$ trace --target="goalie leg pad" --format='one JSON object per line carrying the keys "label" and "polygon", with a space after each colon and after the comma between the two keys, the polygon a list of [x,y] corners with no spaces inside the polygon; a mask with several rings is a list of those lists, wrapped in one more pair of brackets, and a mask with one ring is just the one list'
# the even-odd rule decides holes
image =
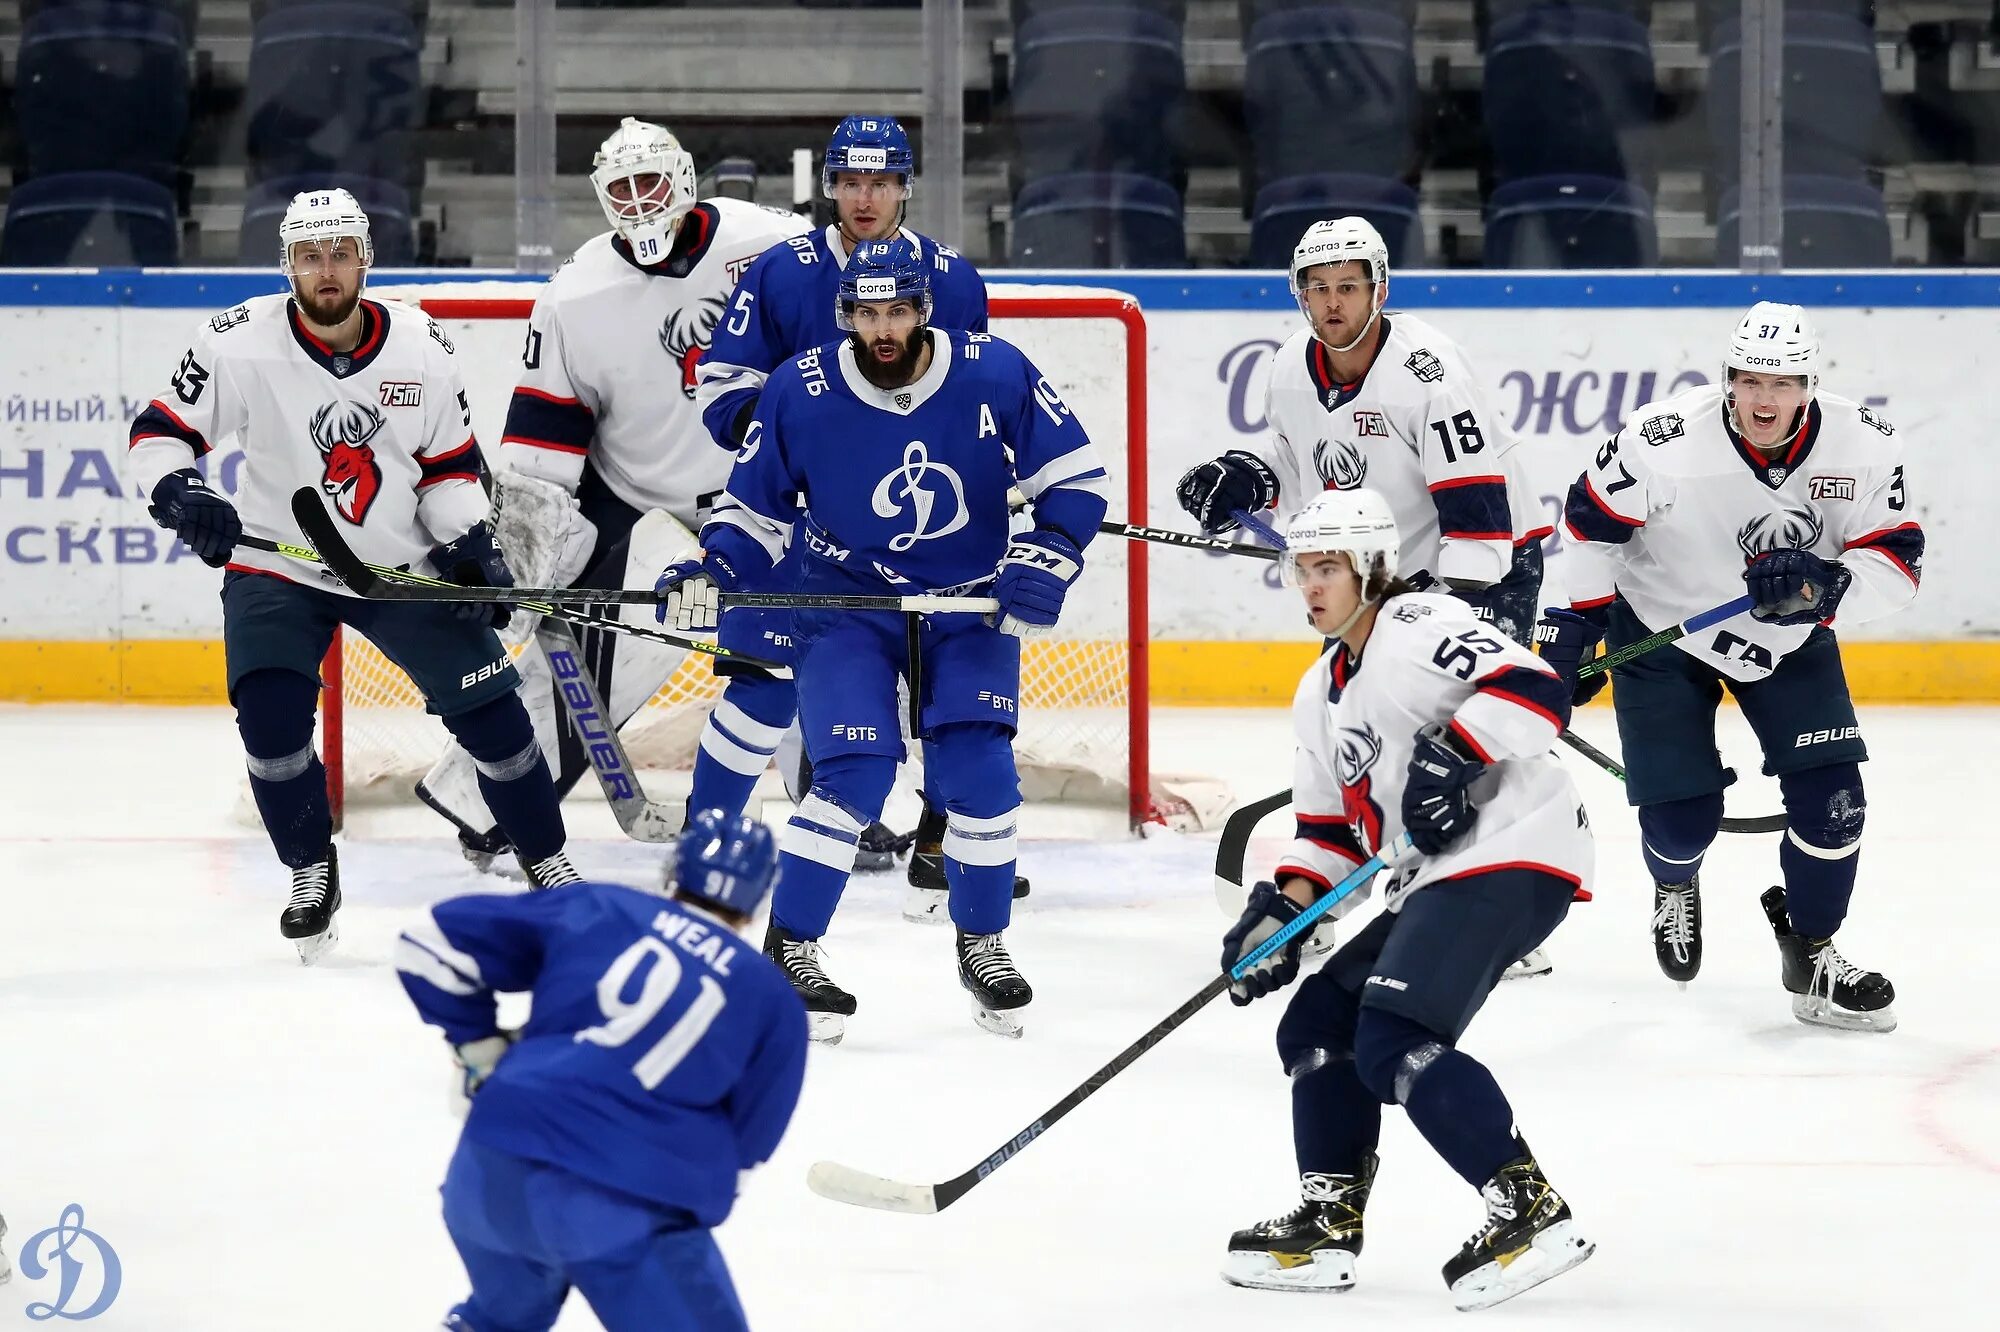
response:
{"label": "goalie leg pad", "polygon": [[478,767],[478,785],[487,806],[494,812],[513,847],[530,863],[540,861],[559,852],[567,839],[554,782],[525,710],[516,694],[508,693],[471,710],[443,717],[444,722]]}
{"label": "goalie leg pad", "polygon": [[332,832],[325,770],[313,749],[314,716],[319,688],[317,680],[290,670],[260,669],[241,678],[233,692],[238,730],[245,749],[253,797],[278,857],[289,869],[301,869],[325,859]]}

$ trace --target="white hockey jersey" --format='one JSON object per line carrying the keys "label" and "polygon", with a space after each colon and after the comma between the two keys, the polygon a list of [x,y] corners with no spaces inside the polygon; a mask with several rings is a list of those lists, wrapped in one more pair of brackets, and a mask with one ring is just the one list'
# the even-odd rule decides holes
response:
{"label": "white hockey jersey", "polygon": [[1376,359],[1360,381],[1345,385],[1334,380],[1325,346],[1307,329],[1299,329],[1277,352],[1267,387],[1266,416],[1274,438],[1254,451],[1279,477],[1279,527],[1322,490],[1368,487],[1384,495],[1396,519],[1401,545],[1400,575],[1426,570],[1439,577],[1479,584],[1495,583],[1509,570],[1514,546],[1549,535],[1511,431],[1489,401],[1461,348],[1441,331],[1412,315],[1383,315],[1384,339]]}
{"label": "white hockey jersey", "polygon": [[[1568,694],[1556,673],[1533,654],[1480,620],[1464,602],[1443,594],[1404,594],[1385,602],[1359,661],[1338,643],[1319,658],[1301,681],[1294,698],[1296,836],[1273,876],[1299,875],[1329,888],[1402,833],[1401,797],[1417,731],[1432,722],[1447,722],[1491,767],[1471,788],[1478,815],[1471,831],[1439,857],[1413,857],[1397,868],[1384,897],[1387,908],[1396,911],[1405,895],[1430,884],[1499,869],[1535,869],[1586,888],[1593,872],[1593,842],[1578,793],[1550,749],[1560,729]],[[1365,887],[1332,912],[1342,915],[1369,895]]]}
{"label": "white hockey jersey", "polygon": [[[150,401],[130,427],[130,467],[144,493],[233,436],[241,437],[244,458],[234,497],[246,533],[289,544],[305,544],[290,509],[291,494],[302,486],[319,489],[358,556],[370,563],[421,568],[431,548],[459,537],[490,513],[469,409],[449,339],[426,314],[395,302],[362,299],[363,337],[353,350],[336,354],[306,329],[289,294],[259,296],[209,319],[181,360],[168,388]],[[228,567],[268,573],[350,595],[322,566],[239,546]]]}
{"label": "white hockey jersey", "polygon": [[[1920,579],[1925,538],[1905,482],[1902,441],[1894,426],[1869,409],[1835,395],[1819,393],[1785,454],[1767,460],[1742,442],[1726,422],[1721,385],[1698,386],[1646,407],[1605,443],[1568,493],[1564,526],[1573,545],[1564,560],[1572,607],[1590,610],[1621,595],[1642,623],[1656,631],[1744,594],[1743,570],[1752,559],[1778,549],[1800,548],[1843,563],[1854,576],[1836,611],[1839,623],[1860,623],[1900,609],[1914,599]],[[1760,621],[1745,613],[1674,644],[1733,680],[1761,680],[1807,639],[1813,625],[1781,626]]]}
{"label": "white hockey jersey", "polygon": [[734,453],[717,446],[704,427],[695,397],[699,366],[739,279],[763,250],[808,228],[807,219],[738,200],[721,198],[703,201],[686,215],[666,263],[650,269],[638,266],[612,231],[589,240],[553,275],[536,300],[523,353],[523,373],[512,398],[497,464],[577,491],[586,457],[617,497],[641,512],[662,507],[691,530],[698,529],[711,500],[726,484]]}

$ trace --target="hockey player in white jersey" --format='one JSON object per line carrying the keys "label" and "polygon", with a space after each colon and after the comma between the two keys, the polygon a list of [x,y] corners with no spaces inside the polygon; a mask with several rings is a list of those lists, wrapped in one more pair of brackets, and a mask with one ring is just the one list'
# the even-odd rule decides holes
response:
{"label": "hockey player in white jersey", "polygon": [[[1761,899],[1780,945],[1782,981],[1802,1022],[1878,1031],[1894,1029],[1893,988],[1887,978],[1849,962],[1832,945],[1854,888],[1866,806],[1859,766],[1868,757],[1844,677],[1833,626],[1871,621],[1910,604],[1917,592],[1926,540],[1906,484],[1902,436],[1866,406],[1819,390],[1820,340],[1804,310],[1760,301],[1739,322],[1724,358],[1724,384],[1695,387],[1643,409],[1603,446],[1569,492],[1565,513],[1570,611],[1550,612],[1543,655],[1571,678],[1603,637],[1613,649],[1750,591],[1754,609],[1615,670],[1614,704],[1647,866],[1655,880],[1654,945],[1662,971],[1685,986],[1702,965],[1700,865],[1721,824],[1724,789],[1735,780],[1715,748],[1714,717],[1724,688],[1735,697],[1782,789],[1788,826],[1779,851],[1784,882]],[[1578,688],[1578,703],[1602,688],[1602,675]]]}
{"label": "hockey player in white jersey", "polygon": [[[1513,1111],[1491,1072],[1457,1045],[1507,965],[1551,933],[1593,871],[1593,840],[1574,786],[1548,749],[1567,720],[1569,688],[1557,673],[1449,596],[1417,592],[1398,576],[1398,532],[1387,499],[1366,488],[1318,495],[1289,523],[1283,573],[1303,594],[1310,626],[1332,644],[1303,678],[1294,699],[1296,839],[1224,940],[1226,971],[1370,857],[1408,833],[1418,854],[1389,870],[1382,911],[1296,989],[1276,1031],[1279,1056],[1291,1081],[1292,1121],[1303,1199],[1298,1209],[1232,1235],[1223,1274],[1233,1284],[1281,1290],[1344,1290],[1353,1284],[1385,1105],[1401,1105],[1419,1134],[1486,1202],[1486,1220],[1442,1271],[1459,1309],[1487,1308],[1577,1265],[1594,1251],[1514,1125]],[[1290,984],[1300,973],[1302,936],[1231,985],[1231,1001],[1243,1005]],[[1327,914],[1343,916],[1373,890],[1367,884]]]}
{"label": "hockey player in white jersey", "polygon": [[[660,566],[691,548],[709,505],[725,485],[734,453],[709,439],[695,395],[699,368],[739,278],[761,252],[807,227],[797,216],[729,198],[697,200],[695,162],[668,130],[628,116],[597,152],[591,181],[611,229],[586,242],[538,294],[526,336],[521,377],[511,400],[497,460],[501,542],[532,584],[606,588],[649,587]],[[621,726],[668,680],[685,654],[668,645],[585,630],[578,642],[608,708]],[[482,864],[507,846],[480,794],[469,755],[453,745],[419,784],[417,795],[457,825],[468,856]],[[525,697],[562,793],[591,770],[586,747],[563,707],[544,659],[532,649],[521,658]],[[768,755],[783,728],[765,728],[724,701],[716,717],[741,744]],[[781,643],[741,644],[752,656],[789,658]],[[718,662],[718,673],[757,669]]]}
{"label": "hockey player in white jersey", "polygon": [[1211,534],[1236,527],[1232,512],[1276,509],[1280,526],[1322,490],[1367,487],[1382,493],[1397,517],[1402,545],[1401,575],[1424,587],[1434,578],[1524,644],[1535,622],[1542,572],[1541,540],[1552,532],[1514,454],[1516,443],[1457,344],[1431,324],[1407,313],[1388,313],[1388,248],[1371,224],[1356,216],[1315,222],[1294,250],[1289,283],[1307,323],[1274,356],[1264,404],[1272,438],[1255,449],[1231,450],[1186,472],[1177,486],[1181,505]]}
{"label": "hockey player in white jersey", "polygon": [[[416,567],[467,585],[507,587],[515,581],[493,535],[479,452],[450,342],[436,324],[414,308],[362,298],[371,252],[367,217],[344,189],[296,195],[278,228],[291,295],[260,296],[212,318],[180,361],[168,386],[130,426],[130,466],[156,518],[213,567],[226,567],[222,591],[227,678],[259,813],[293,884],[280,926],[309,963],[334,944],[341,896],[324,769],[312,746],[320,664],[339,625],[359,630],[409,675],[476,764],[477,783],[537,887],[573,882],[556,793],[515,688],[519,681],[494,631],[510,611],[503,605],[363,601],[321,566],[242,544],[245,536],[299,545],[289,499],[307,485],[324,493],[359,557],[373,564]],[[195,463],[233,436],[241,439],[240,510],[207,483]]]}

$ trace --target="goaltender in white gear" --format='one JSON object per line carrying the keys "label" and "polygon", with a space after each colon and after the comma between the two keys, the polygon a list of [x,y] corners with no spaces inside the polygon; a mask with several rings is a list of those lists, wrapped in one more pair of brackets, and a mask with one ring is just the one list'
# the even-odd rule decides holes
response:
{"label": "goaltender in white gear", "polygon": [[[695,163],[670,131],[628,116],[599,149],[590,179],[611,229],[586,242],[551,278],[536,299],[496,464],[498,533],[522,585],[582,585],[649,589],[659,569],[691,553],[710,504],[725,486],[734,457],[705,430],[694,395],[699,366],[740,276],[766,248],[808,229],[804,218],[729,198],[697,200]],[[608,645],[585,633],[581,643],[610,711],[622,727],[668,680],[685,654],[667,645],[621,636]],[[459,826],[469,855],[482,864],[491,853],[494,820],[479,799],[470,759],[454,744],[420,783],[419,795]],[[574,751],[562,761],[557,700],[539,651],[523,654],[524,697],[563,790],[588,768]],[[517,637],[532,632],[532,621],[517,615]]]}

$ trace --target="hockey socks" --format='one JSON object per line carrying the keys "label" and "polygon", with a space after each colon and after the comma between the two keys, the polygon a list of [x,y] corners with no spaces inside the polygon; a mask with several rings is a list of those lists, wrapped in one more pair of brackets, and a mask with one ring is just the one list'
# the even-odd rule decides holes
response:
{"label": "hockey socks", "polygon": [[1642,806],[1636,811],[1642,834],[1642,855],[1647,868],[1657,884],[1679,884],[1695,878],[1707,851],[1720,830],[1724,807],[1722,792]]}
{"label": "hockey socks", "polygon": [[1365,1008],[1356,1031],[1356,1065],[1366,1085],[1383,1103],[1400,1103],[1419,1132],[1455,1172],[1475,1188],[1481,1188],[1518,1155],[1511,1107],[1490,1072],[1479,1061],[1441,1042],[1433,1032],[1401,1015]]}
{"label": "hockey socks", "polygon": [[442,718],[447,728],[474,760],[481,796],[523,861],[534,864],[558,853],[567,839],[554,780],[520,699],[511,692],[466,712]]}
{"label": "hockey socks", "polygon": [[301,870],[325,860],[333,832],[325,770],[313,748],[314,715],[319,685],[315,679],[287,670],[257,670],[242,678],[233,696],[255,804],[280,861],[290,869]]}
{"label": "hockey socks", "polygon": [[1860,842],[1867,807],[1857,764],[1847,763],[1786,774],[1780,778],[1789,826],[1779,849],[1791,926],[1800,936],[1827,939],[1837,932],[1846,916],[1858,871]]}
{"label": "hockey socks", "polygon": [[816,940],[825,934],[852,872],[861,830],[878,815],[895,778],[895,759],[880,755],[848,754],[835,756],[815,765],[814,785],[789,822],[781,838],[780,876],[772,898],[771,920],[797,939]]}
{"label": "hockey socks", "polygon": [[718,808],[733,816],[742,813],[756,784],[769,764],[796,712],[796,691],[791,682],[761,677],[738,677],[730,681],[721,699],[704,723],[694,764],[688,807],[691,812]]}

